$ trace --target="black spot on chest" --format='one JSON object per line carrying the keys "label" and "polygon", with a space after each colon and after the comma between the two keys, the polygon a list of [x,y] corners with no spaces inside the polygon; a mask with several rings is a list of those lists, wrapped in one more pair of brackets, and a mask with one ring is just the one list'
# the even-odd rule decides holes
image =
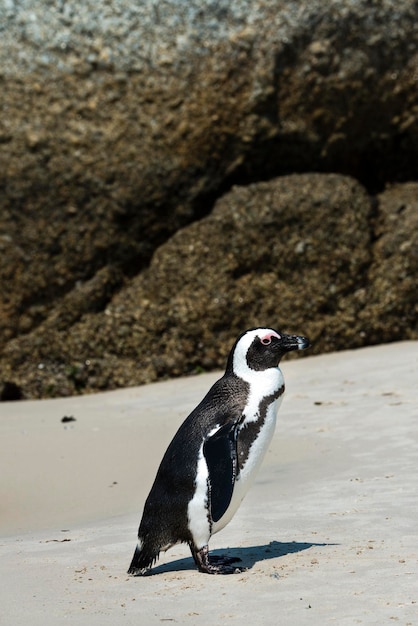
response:
{"label": "black spot on chest", "polygon": [[237,442],[238,462],[239,471],[242,470],[248,458],[250,451],[252,445],[256,439],[265,422],[269,406],[283,394],[285,389],[284,385],[274,392],[274,393],[264,397],[260,403],[257,420],[246,424],[239,433]]}

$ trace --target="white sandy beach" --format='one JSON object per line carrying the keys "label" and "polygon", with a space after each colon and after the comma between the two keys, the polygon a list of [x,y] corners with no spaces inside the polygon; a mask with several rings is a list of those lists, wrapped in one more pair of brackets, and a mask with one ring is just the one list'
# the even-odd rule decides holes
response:
{"label": "white sandy beach", "polygon": [[[164,450],[178,426],[220,374],[210,374],[85,397],[0,404],[0,624],[6,626],[142,624],[146,626],[168,622],[192,625],[243,624],[293,626],[371,624],[418,625],[418,342],[405,342],[282,362],[287,389],[279,415],[275,436],[257,480],[231,524],[211,540],[212,551],[241,557],[247,572],[229,576],[210,576],[197,572],[187,546],[178,546],[163,554],[152,576],[131,578],[125,575],[134,549],[142,508]],[[77,420],[63,425],[62,416],[72,416]]]}

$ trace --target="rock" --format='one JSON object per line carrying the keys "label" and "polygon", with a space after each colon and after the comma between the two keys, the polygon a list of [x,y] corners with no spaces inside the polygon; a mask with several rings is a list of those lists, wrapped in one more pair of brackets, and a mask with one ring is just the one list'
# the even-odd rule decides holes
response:
{"label": "rock", "polygon": [[21,400],[23,396],[20,388],[16,384],[12,382],[4,381],[0,393],[0,401],[14,401]]}
{"label": "rock", "polygon": [[373,246],[373,261],[369,274],[370,287],[367,294],[367,306],[360,313],[360,318],[367,329],[367,342],[372,343],[390,342],[402,339],[415,339],[417,335],[418,301],[417,294],[418,260],[418,183],[409,183],[401,185],[393,185],[378,196],[379,209],[375,226],[375,242]]}
{"label": "rock", "polygon": [[87,313],[68,328],[61,324],[60,317],[51,317],[30,334],[8,344],[4,356],[16,378],[31,396],[56,395],[143,383],[161,378],[223,367],[232,341],[242,329],[255,325],[269,325],[291,331],[306,333],[314,343],[313,353],[364,345],[368,337],[364,323],[358,317],[365,304],[358,294],[369,290],[368,273],[373,261],[371,245],[374,214],[371,198],[355,180],[341,176],[312,174],[283,177],[271,181],[235,188],[219,200],[210,215],[182,229],[156,251],[149,267],[134,278],[115,296],[102,313]]}
{"label": "rock", "polygon": [[[136,356],[108,352],[101,333],[85,361],[80,355],[89,352],[83,325],[98,320],[108,326],[113,315],[106,315],[130,283],[140,282],[153,256],[164,255],[164,247],[178,231],[210,214],[214,202],[234,185],[243,186],[295,172],[339,172],[356,177],[372,195],[383,190],[386,183],[417,180],[418,158],[418,6],[406,0],[397,3],[341,0],[307,2],[242,0],[202,3],[195,0],[148,0],[134,5],[126,0],[99,4],[93,0],[70,4],[54,0],[47,9],[28,0],[6,1],[0,8],[0,75],[3,111],[0,121],[0,284],[0,344],[5,350],[0,381],[29,375],[23,393],[36,396],[103,388],[193,370],[188,360],[154,354],[144,368],[136,365]],[[332,283],[338,298],[331,298],[316,321],[320,327],[325,312],[329,338],[320,343],[321,349],[339,348],[340,315],[334,302],[347,302],[347,311],[379,314],[379,292],[374,290],[375,308],[365,308],[362,273],[355,304]],[[21,365],[24,353],[43,354],[37,344],[51,333],[67,343],[55,346],[61,355]],[[242,317],[241,307],[227,309],[232,321],[219,320],[218,329],[226,336]],[[308,258],[313,248],[309,240],[293,235],[296,259]],[[158,333],[163,320],[150,320],[154,304],[149,294],[146,331]],[[172,316],[173,323],[191,316],[190,305],[179,302]],[[116,327],[122,348],[128,343],[130,317]],[[196,368],[220,364],[220,355],[208,352]],[[373,259],[372,215],[367,221],[369,240],[363,253]],[[275,284],[266,271],[255,290]],[[250,275],[237,272],[237,284],[242,289]],[[121,360],[130,358],[128,373],[119,370]],[[389,336],[382,328],[369,341]],[[158,339],[149,337],[151,349],[159,345]],[[354,333],[349,342],[363,342]],[[162,294],[169,289],[157,281]],[[408,325],[401,321],[398,335]]]}

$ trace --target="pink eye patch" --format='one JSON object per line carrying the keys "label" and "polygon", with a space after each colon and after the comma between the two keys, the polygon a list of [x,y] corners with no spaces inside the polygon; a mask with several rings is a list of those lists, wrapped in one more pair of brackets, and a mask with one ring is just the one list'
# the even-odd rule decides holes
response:
{"label": "pink eye patch", "polygon": [[281,339],[281,336],[278,334],[274,332],[270,332],[259,339],[263,345],[269,345],[271,342],[272,337],[274,337],[278,339]]}

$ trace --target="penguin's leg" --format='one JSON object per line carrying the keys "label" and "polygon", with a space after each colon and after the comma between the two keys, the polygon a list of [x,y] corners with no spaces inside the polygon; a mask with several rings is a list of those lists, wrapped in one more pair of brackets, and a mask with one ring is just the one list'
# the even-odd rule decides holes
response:
{"label": "penguin's leg", "polygon": [[190,548],[195,562],[200,572],[211,574],[229,574],[240,573],[244,570],[230,565],[240,560],[236,558],[222,557],[210,557],[209,554],[208,544],[199,549],[197,547],[190,543]]}

